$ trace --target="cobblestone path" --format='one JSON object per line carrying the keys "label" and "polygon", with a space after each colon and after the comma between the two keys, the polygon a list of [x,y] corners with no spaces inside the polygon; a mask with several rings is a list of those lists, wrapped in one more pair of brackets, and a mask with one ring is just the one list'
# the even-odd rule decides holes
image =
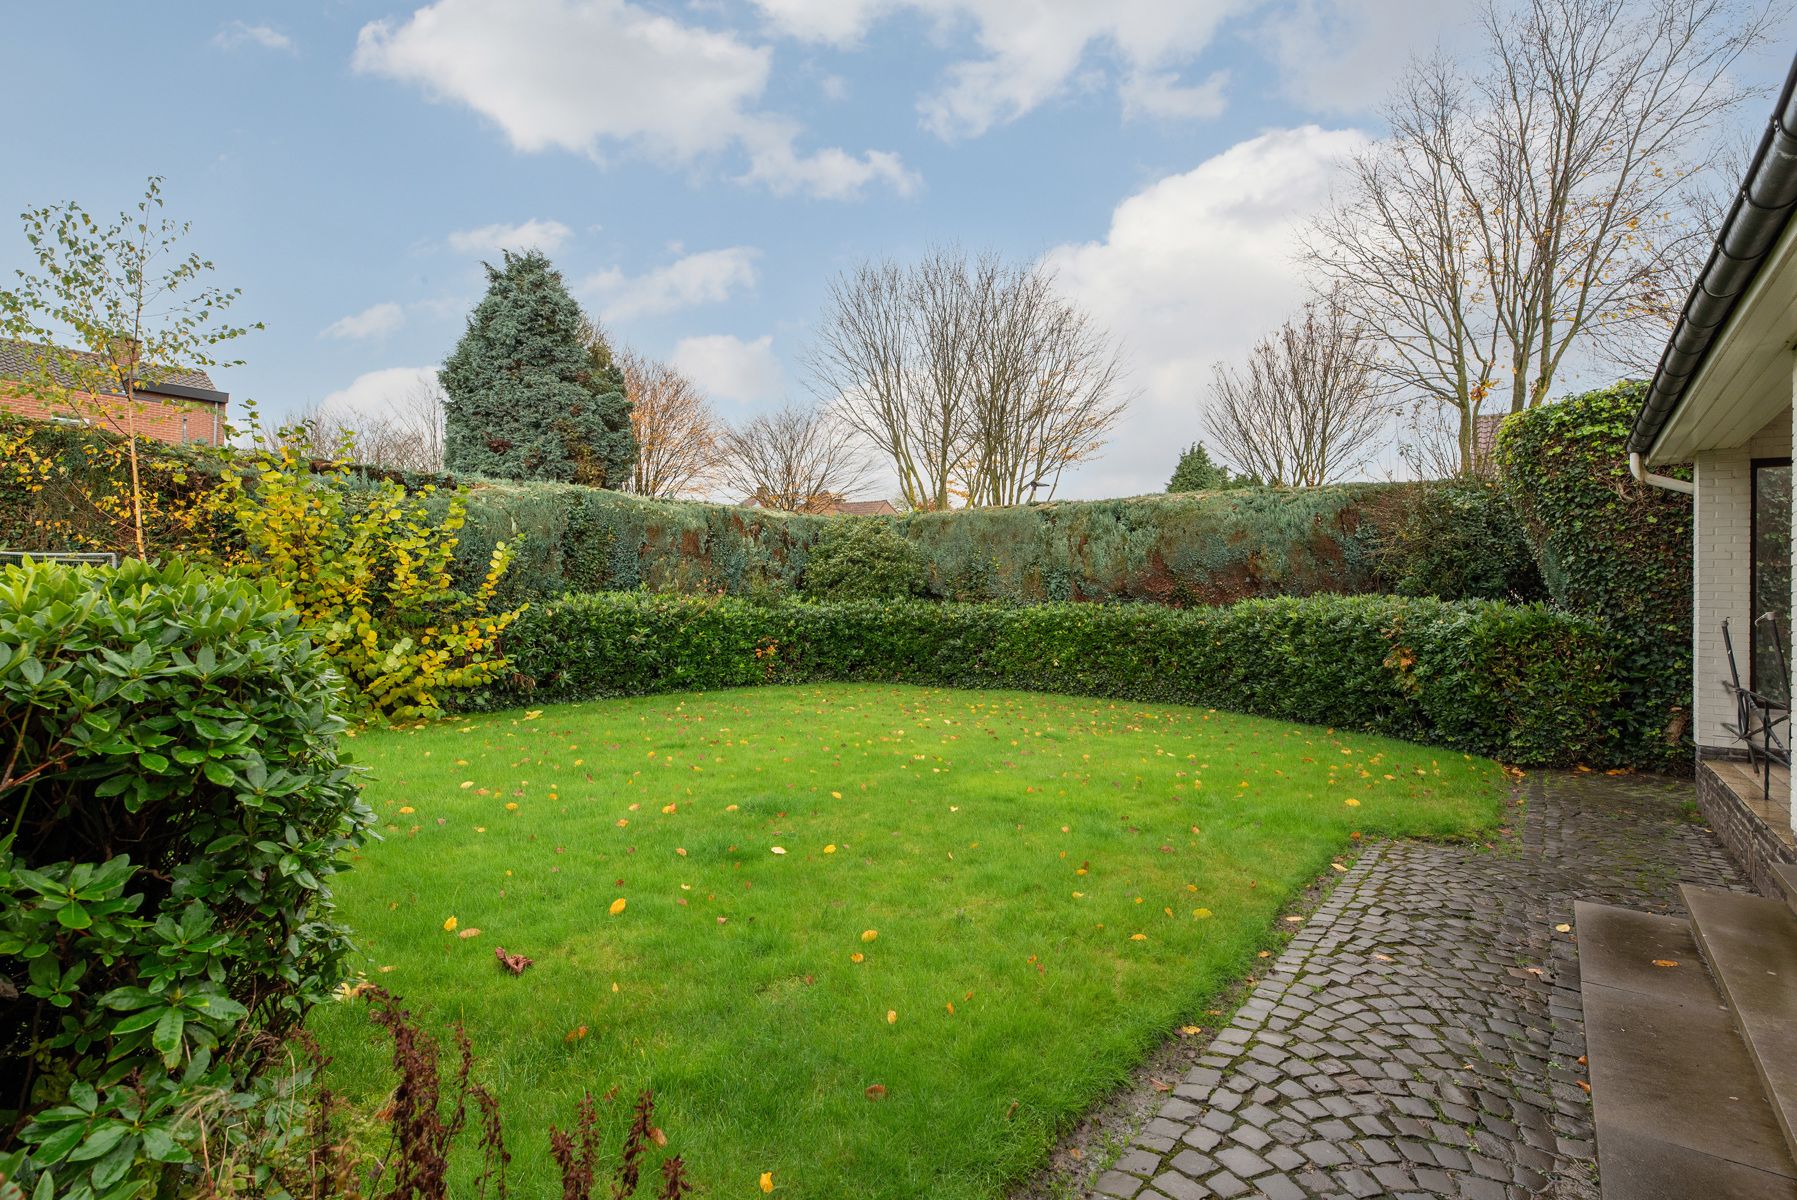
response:
{"label": "cobblestone path", "polygon": [[1202,1200],[1206,1198],[1465,1197],[1469,1200],[1596,1196],[1591,1111],[1578,1060],[1584,1053],[1575,941],[1554,927],[1571,921],[1574,900],[1591,899],[1664,913],[1677,913],[1677,882],[1752,890],[1712,834],[1695,822],[1689,781],[1546,772],[1526,778],[1512,830],[1494,849],[1422,842],[1389,842],[1366,853],[1284,951],[1247,1001],[1112,1169],[1095,1180],[1090,1196],[1107,1200]]}

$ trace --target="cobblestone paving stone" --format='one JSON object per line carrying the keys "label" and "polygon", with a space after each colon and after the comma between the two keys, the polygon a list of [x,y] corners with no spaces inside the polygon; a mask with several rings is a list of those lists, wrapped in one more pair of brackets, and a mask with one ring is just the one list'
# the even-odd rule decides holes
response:
{"label": "cobblestone paving stone", "polygon": [[1554,927],[1572,921],[1573,901],[1586,899],[1675,914],[1680,881],[1752,891],[1713,834],[1685,818],[1695,791],[1689,781],[1546,772],[1523,781],[1524,808],[1496,849],[1426,842],[1392,842],[1369,850],[1294,938],[1236,1015],[1139,1134],[1133,1147],[1093,1184],[1092,1200],[1155,1200],[1460,1197],[1470,1200],[1510,1200],[1535,1195],[1594,1196],[1595,1167],[1589,1096],[1580,1087],[1584,1049],[1575,942]]}

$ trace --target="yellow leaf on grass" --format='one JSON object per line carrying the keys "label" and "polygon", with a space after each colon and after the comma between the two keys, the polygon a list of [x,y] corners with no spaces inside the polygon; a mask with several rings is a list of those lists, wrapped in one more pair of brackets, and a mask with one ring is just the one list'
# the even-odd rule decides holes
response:
{"label": "yellow leaf on grass", "polygon": [[[505,806],[508,811],[516,811],[520,806],[515,802],[508,802]],[[550,799],[554,798],[553,793]]]}
{"label": "yellow leaf on grass", "polygon": [[739,810],[739,806],[735,804],[726,805],[725,812],[735,812]]}
{"label": "yellow leaf on grass", "polygon": [[475,784],[471,781],[464,781],[458,786],[462,789],[468,789],[473,787]]}
{"label": "yellow leaf on grass", "polygon": [[1347,798],[1344,802],[1345,805],[1351,807],[1356,807],[1360,806],[1360,800],[1353,798]]}
{"label": "yellow leaf on grass", "polygon": [[872,929],[866,929],[861,935],[861,940],[865,943],[869,943],[875,940],[878,936],[877,930]]}
{"label": "yellow leaf on grass", "polygon": [[832,791],[831,796],[836,799],[841,799],[843,794],[839,791]]}
{"label": "yellow leaf on grass", "polygon": [[623,912],[627,906],[627,899],[620,897],[612,902],[609,908],[610,915],[617,915]]}
{"label": "yellow leaf on grass", "polygon": [[773,1176],[771,1172],[762,1172],[759,1178],[759,1184],[760,1190],[764,1193],[771,1193],[774,1189]]}
{"label": "yellow leaf on grass", "polygon": [[952,1002],[948,1002],[946,1005],[946,1010],[949,1015],[954,1015],[955,1009]]}
{"label": "yellow leaf on grass", "polygon": [[1131,934],[1130,940],[1135,941],[1147,941],[1147,935],[1140,933]]}
{"label": "yellow leaf on grass", "polygon": [[684,848],[676,848],[676,854],[683,857],[687,856],[687,850]]}
{"label": "yellow leaf on grass", "polygon": [[454,931],[457,927],[458,922],[456,917],[452,915],[445,920],[442,927],[446,931]]}
{"label": "yellow leaf on grass", "polygon": [[778,846],[771,847],[771,852],[775,855],[785,855],[787,852],[784,847]]}
{"label": "yellow leaf on grass", "polygon": [[415,812],[414,806],[401,806],[398,810],[400,814],[411,814]]}
{"label": "yellow leaf on grass", "polygon": [[837,848],[835,844],[828,844],[823,848],[823,853],[828,854],[833,854],[836,852]]}
{"label": "yellow leaf on grass", "polygon": [[864,955],[860,952],[853,952],[850,957],[852,963],[859,963],[864,961]]}
{"label": "yellow leaf on grass", "polygon": [[671,803],[664,806],[661,810],[663,814],[671,814],[675,813],[677,809],[677,804]]}
{"label": "yellow leaf on grass", "polygon": [[895,1010],[888,1010],[886,1014],[886,1020],[889,1025],[897,1023],[898,1015]]}
{"label": "yellow leaf on grass", "polygon": [[1212,911],[1207,908],[1200,907],[1192,910],[1192,916],[1197,919],[1210,919],[1213,915]]}

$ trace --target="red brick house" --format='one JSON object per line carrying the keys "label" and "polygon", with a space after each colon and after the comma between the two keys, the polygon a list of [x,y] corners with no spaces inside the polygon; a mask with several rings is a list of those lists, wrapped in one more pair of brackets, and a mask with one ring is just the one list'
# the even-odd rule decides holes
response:
{"label": "red brick house", "polygon": [[[216,388],[207,373],[201,370],[177,370],[137,384],[138,407],[134,417],[138,436],[175,444],[220,445],[226,435],[228,394]],[[0,339],[0,413],[47,421],[79,422],[122,434],[127,414],[122,394],[73,392],[65,396],[44,397],[28,394],[21,384],[40,373],[41,352],[37,345]],[[110,365],[100,355],[64,351],[70,357],[110,369]]]}

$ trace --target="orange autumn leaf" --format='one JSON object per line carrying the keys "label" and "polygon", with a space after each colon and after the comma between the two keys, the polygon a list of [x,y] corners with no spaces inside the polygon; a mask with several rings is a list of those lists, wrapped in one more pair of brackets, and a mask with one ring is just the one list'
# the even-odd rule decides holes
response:
{"label": "orange autumn leaf", "polygon": [[865,1095],[871,1101],[879,1101],[884,1099],[887,1094],[887,1090],[885,1086],[880,1084],[875,1084],[865,1088]]}
{"label": "orange autumn leaf", "polygon": [[627,906],[627,899],[620,897],[612,902],[609,908],[609,913],[614,916],[623,912]]}
{"label": "orange autumn leaf", "polygon": [[861,963],[864,959],[864,955],[859,952],[851,953],[851,962],[856,963]]}
{"label": "orange autumn leaf", "polygon": [[861,935],[861,940],[865,943],[869,943],[877,939],[878,934],[876,930],[872,929],[866,929]]}
{"label": "orange autumn leaf", "polygon": [[773,1176],[771,1172],[762,1172],[759,1178],[759,1184],[760,1190],[764,1193],[771,1193],[774,1189]]}
{"label": "orange autumn leaf", "polygon": [[1146,934],[1142,933],[1136,933],[1131,935],[1130,940],[1135,941],[1144,941],[1148,940]]}

